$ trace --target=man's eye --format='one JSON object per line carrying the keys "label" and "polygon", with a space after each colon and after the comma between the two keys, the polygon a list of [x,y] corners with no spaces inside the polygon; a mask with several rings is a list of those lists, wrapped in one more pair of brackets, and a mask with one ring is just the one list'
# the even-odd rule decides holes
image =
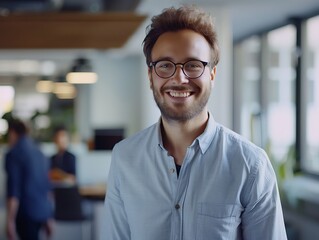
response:
{"label": "man's eye", "polygon": [[170,66],[167,64],[163,64],[159,66],[162,68],[166,68]]}
{"label": "man's eye", "polygon": [[187,67],[190,68],[200,68],[200,65],[198,64],[188,64]]}
{"label": "man's eye", "polygon": [[166,68],[172,68],[172,64],[170,63],[160,63],[158,67],[163,69]]}

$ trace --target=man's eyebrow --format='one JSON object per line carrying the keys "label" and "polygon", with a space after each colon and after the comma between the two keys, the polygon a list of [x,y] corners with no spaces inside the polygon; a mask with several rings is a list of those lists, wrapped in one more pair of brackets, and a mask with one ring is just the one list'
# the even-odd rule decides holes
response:
{"label": "man's eyebrow", "polygon": [[168,60],[173,62],[173,59],[170,57],[161,57],[157,59],[152,62],[164,61],[162,60]]}
{"label": "man's eyebrow", "polygon": [[[151,62],[156,62],[160,61],[167,60],[177,63],[177,62],[174,61],[173,58],[169,57],[161,57]],[[189,57],[180,62],[178,63],[184,63],[188,61],[194,60],[198,61],[202,61],[200,59],[193,57]]]}

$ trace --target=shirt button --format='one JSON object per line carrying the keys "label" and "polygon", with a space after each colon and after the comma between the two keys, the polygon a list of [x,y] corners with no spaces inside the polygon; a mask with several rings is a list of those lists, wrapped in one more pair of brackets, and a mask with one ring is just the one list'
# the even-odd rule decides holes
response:
{"label": "shirt button", "polygon": [[175,173],[175,169],[174,168],[170,168],[169,171],[171,174]]}
{"label": "shirt button", "polygon": [[177,211],[180,207],[180,205],[178,204],[177,205],[176,203],[175,208]]}

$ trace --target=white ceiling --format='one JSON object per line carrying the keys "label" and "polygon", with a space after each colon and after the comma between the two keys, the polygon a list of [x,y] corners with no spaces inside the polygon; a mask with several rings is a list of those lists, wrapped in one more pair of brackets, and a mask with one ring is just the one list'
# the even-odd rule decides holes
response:
{"label": "white ceiling", "polygon": [[228,8],[231,16],[234,40],[240,39],[250,34],[266,29],[272,28],[287,22],[288,19],[292,17],[302,17],[315,14],[319,14],[319,0],[178,0],[142,0],[137,10],[144,13],[148,13],[151,15],[160,11],[164,8],[172,5],[189,4],[194,4],[205,8],[208,7],[212,9],[215,7],[223,7]]}

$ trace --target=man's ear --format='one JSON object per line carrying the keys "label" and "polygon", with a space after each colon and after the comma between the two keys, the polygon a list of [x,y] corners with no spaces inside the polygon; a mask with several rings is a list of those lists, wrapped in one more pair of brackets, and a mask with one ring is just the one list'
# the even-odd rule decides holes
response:
{"label": "man's ear", "polygon": [[212,87],[214,86],[214,82],[216,74],[216,66],[214,66],[211,71],[210,74],[211,83]]}
{"label": "man's ear", "polygon": [[211,80],[214,81],[216,74],[216,66],[214,66],[211,71],[210,76],[211,74]]}
{"label": "man's ear", "polygon": [[150,87],[151,90],[153,88],[152,83],[152,68],[150,67],[148,67],[148,75]]}

